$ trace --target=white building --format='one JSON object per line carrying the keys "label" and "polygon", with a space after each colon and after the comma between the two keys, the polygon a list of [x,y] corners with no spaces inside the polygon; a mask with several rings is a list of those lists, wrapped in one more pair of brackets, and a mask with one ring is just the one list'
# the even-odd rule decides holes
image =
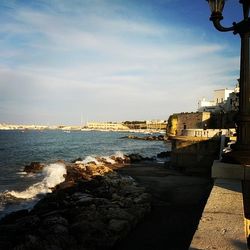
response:
{"label": "white building", "polygon": [[236,89],[231,89],[225,88],[227,89],[222,89],[214,90],[214,94],[213,99],[212,101],[208,101],[204,98],[200,99],[198,103],[198,111],[201,112],[214,112],[227,111],[231,111],[232,103],[233,103],[233,99],[235,99],[235,94],[239,92],[239,88],[237,84],[235,88]]}
{"label": "white building", "polygon": [[201,112],[211,112],[215,109],[216,103],[213,101],[207,101],[204,96],[202,99],[198,101],[198,111]]}
{"label": "white building", "polygon": [[226,89],[228,88],[224,89],[214,90],[214,103],[215,101],[216,105],[223,104],[226,102],[229,97],[230,93],[234,92],[234,89]]}

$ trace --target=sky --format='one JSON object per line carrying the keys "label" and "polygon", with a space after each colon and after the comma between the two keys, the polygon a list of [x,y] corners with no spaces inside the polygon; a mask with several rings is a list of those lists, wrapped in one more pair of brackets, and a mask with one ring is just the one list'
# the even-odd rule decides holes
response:
{"label": "sky", "polygon": [[[64,125],[76,125],[90,121],[113,121],[165,119],[172,113],[197,111],[197,101],[203,97],[212,98],[213,90],[221,88],[233,88],[239,77],[239,63],[240,41],[239,36],[230,32],[224,33],[217,31],[209,20],[210,12],[207,1],[202,0],[55,0],[0,0],[0,123]],[[225,5],[223,25],[228,26],[234,21],[241,21],[241,5],[236,0],[228,0]]]}

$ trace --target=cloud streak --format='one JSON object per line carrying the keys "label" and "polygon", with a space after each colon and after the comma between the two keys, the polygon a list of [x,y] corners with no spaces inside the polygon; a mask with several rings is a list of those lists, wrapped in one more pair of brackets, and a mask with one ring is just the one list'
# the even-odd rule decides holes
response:
{"label": "cloud streak", "polygon": [[0,56],[0,93],[0,122],[36,123],[57,123],[76,124],[80,122],[79,116],[84,113],[89,120],[120,120],[161,118],[166,119],[171,112],[191,111],[196,108],[197,99],[205,95],[217,87],[231,87],[238,76],[239,58],[234,54],[229,55],[226,51],[231,51],[231,45],[227,43],[218,44],[209,40],[197,39],[199,35],[197,30],[188,31],[185,26],[174,26],[167,22],[160,23],[157,18],[149,18],[146,14],[137,16],[136,8],[131,11],[132,1],[128,7],[117,1],[71,1],[53,1],[53,4],[45,0],[40,2],[39,7],[26,5],[8,5],[8,9],[0,29]]}

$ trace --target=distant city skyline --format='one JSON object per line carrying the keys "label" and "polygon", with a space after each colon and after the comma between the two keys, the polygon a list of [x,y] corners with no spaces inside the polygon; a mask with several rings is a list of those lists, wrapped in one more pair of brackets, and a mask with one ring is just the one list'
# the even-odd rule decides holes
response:
{"label": "distant city skyline", "polygon": [[[214,89],[223,88],[233,88],[239,77],[239,63],[240,39],[234,35],[217,32],[209,20],[210,11],[206,0],[183,1],[157,0],[52,0],[21,1],[1,0],[0,7],[0,123],[27,124],[56,124],[75,125],[92,121],[112,121],[166,119],[174,112],[196,111],[198,99],[205,95],[209,98]],[[225,9],[223,24],[230,26],[233,21],[239,21],[241,14],[240,5],[228,0]]]}

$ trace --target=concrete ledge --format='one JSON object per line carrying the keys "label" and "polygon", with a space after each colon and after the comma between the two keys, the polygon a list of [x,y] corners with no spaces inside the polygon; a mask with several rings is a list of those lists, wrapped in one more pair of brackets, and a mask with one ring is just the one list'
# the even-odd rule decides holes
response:
{"label": "concrete ledge", "polygon": [[225,163],[218,161],[220,160],[216,160],[213,162],[212,169],[212,178],[219,178],[232,179],[243,180],[245,177],[245,173],[244,166],[237,164]]}
{"label": "concrete ledge", "polygon": [[220,162],[219,160],[215,160],[213,163],[212,168],[212,174],[211,172],[212,178],[232,179],[241,180],[250,180],[250,166],[246,166],[238,164],[226,163]]}
{"label": "concrete ledge", "polygon": [[248,249],[244,229],[244,217],[243,202],[241,186],[241,181],[229,179],[217,179],[209,197],[197,230],[194,236],[189,249],[191,250],[206,249],[221,249],[225,250]]}
{"label": "concrete ledge", "polygon": [[170,140],[174,140],[187,141],[194,141],[192,142],[196,141],[197,142],[210,140],[215,138],[202,137],[188,136],[170,136],[168,137]]}

